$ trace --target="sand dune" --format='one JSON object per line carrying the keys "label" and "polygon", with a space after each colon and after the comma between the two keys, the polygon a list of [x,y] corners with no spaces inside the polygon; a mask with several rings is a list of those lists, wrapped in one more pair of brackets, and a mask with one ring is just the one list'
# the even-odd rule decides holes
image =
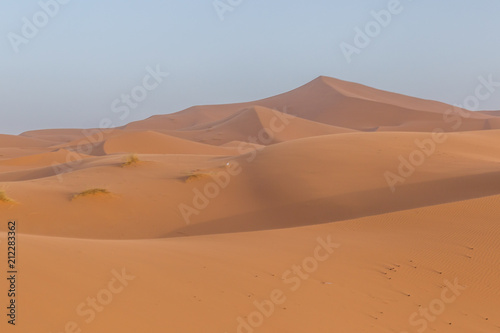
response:
{"label": "sand dune", "polygon": [[[430,330],[441,332],[495,332],[500,322],[497,314],[499,289],[495,269],[499,262],[498,228],[499,196],[315,226],[262,232],[204,236],[152,241],[105,242],[24,236],[24,294],[19,297],[32,319],[23,326],[26,331],[40,330],[53,331],[61,330],[68,321],[75,321],[83,329],[98,333],[108,331],[119,324],[123,332],[154,331],[168,321],[170,330],[218,332],[237,332],[238,320],[256,311],[255,302],[269,301],[272,290],[282,290],[285,299],[262,324],[258,331],[267,332],[285,331],[304,332],[314,321],[317,332],[345,331],[364,331],[368,326],[370,332],[411,331],[421,327],[408,324],[410,316],[440,297],[447,280],[466,287],[444,313],[428,325]],[[122,267],[131,279],[126,287],[102,313],[96,313],[96,319],[87,324],[87,316],[78,316],[74,310],[89,297],[94,297],[113,276],[112,269],[121,272]],[[319,262],[317,270],[309,274],[294,292],[296,284],[282,279],[293,264],[300,265],[304,259],[313,255],[318,237],[326,239],[330,236],[339,246],[325,262]],[[39,284],[59,286],[60,293],[53,294],[49,288],[40,288]],[[43,305],[47,298],[57,305],[58,311]],[[480,223],[470,223],[479,215],[483,216]],[[142,323],[137,321],[138,316],[150,318]],[[72,285],[68,281],[81,281]]]}
{"label": "sand dune", "polygon": [[263,107],[256,106],[241,110],[230,116],[221,120],[201,124],[191,127],[187,130],[165,132],[171,135],[177,136],[194,141],[202,142],[214,145],[221,145],[233,141],[239,141],[266,145],[301,138],[321,135],[354,132],[352,130],[323,124],[292,116],[278,111]]}
{"label": "sand dune", "polygon": [[24,148],[45,147],[50,146],[51,142],[39,139],[29,138],[20,136],[8,135],[0,134],[0,148]]}
{"label": "sand dune", "polygon": [[53,142],[56,143],[63,143],[73,141],[79,139],[85,138],[85,131],[81,129],[51,129],[49,130],[37,130],[24,132],[19,135],[21,136],[35,138]]}
{"label": "sand dune", "polygon": [[[416,149],[415,140],[428,140],[429,133],[353,133],[329,135],[289,141],[256,151],[252,150],[239,157],[204,156],[185,158],[180,155],[170,154],[163,156],[139,155],[142,164],[128,168],[121,167],[126,155],[88,158],[76,166],[73,173],[65,174],[63,183],[56,177],[52,168],[4,173],[0,179],[7,181],[35,180],[38,175],[55,190],[51,194],[41,186],[35,189],[32,184],[18,184],[10,190],[21,204],[11,209],[22,218],[27,211],[41,211],[35,223],[26,222],[24,228],[27,233],[38,234],[39,230],[45,230],[44,235],[91,238],[110,238],[127,239],[232,232],[293,227],[348,219],[499,194],[500,148],[496,143],[500,138],[500,130],[449,134],[447,141],[436,147],[436,151],[403,182],[395,184],[396,192],[392,192],[385,176],[386,171],[397,175],[400,164],[399,156],[407,157]],[[109,201],[101,202],[100,198],[76,203],[68,199],[73,193],[85,190],[85,187],[109,189],[115,196]],[[206,187],[219,183],[220,194],[212,199],[200,199],[197,191],[204,193]],[[79,212],[79,223],[71,229],[63,228],[53,222],[54,217],[62,221],[73,219],[75,210]],[[88,226],[89,220],[102,220],[98,233]],[[205,208],[190,210],[195,207],[194,200],[209,201]],[[239,174],[228,177],[228,164],[240,170]],[[45,211],[43,206],[58,206],[58,211]],[[119,223],[125,229],[117,234],[114,227]],[[31,202],[33,196],[44,197],[43,201]],[[92,182],[81,175],[92,173]],[[180,205],[190,208],[183,215]],[[137,219],[146,219],[144,223],[136,224]],[[163,137],[156,132],[152,138]]]}
{"label": "sand dune", "polygon": [[253,149],[262,149],[266,146],[263,145],[252,143],[241,141],[236,141],[231,141],[221,145],[222,147],[235,148],[246,149],[244,150]]}
{"label": "sand dune", "polygon": [[175,130],[188,129],[197,125],[222,119],[247,106],[246,104],[241,103],[239,104],[204,106],[198,106],[192,107],[177,113],[166,115],[159,115],[151,117],[145,120],[130,123],[122,128],[128,130]]}
{"label": "sand dune", "polygon": [[496,117],[500,116],[500,111],[482,111],[480,112],[489,116],[494,116]]}
{"label": "sand dune", "polygon": [[[362,131],[401,131],[430,132],[439,127],[447,132],[460,131],[481,130],[485,129],[486,120],[496,116],[483,113],[472,113],[440,102],[424,100],[393,93],[383,91],[357,84],[327,77],[320,77],[307,84],[284,94],[253,102],[224,105],[200,106],[182,111],[172,115],[157,116],[127,125],[126,129],[160,129],[175,130],[195,128],[233,115],[243,108],[258,106],[274,109],[302,118],[330,125]],[[460,126],[456,126],[455,118],[461,118]]]}
{"label": "sand dune", "polygon": [[[381,130],[396,130],[403,124],[415,122],[417,127],[408,126],[405,130],[410,131],[431,131],[437,127],[442,128],[446,131],[454,131],[444,120],[444,115],[448,110],[452,110],[451,106],[438,102],[421,100],[378,90],[360,85],[325,77],[321,77],[308,84],[288,93],[260,101],[261,105],[272,104],[289,105],[292,114],[308,119],[333,125],[366,131]],[[464,118],[459,130],[478,130],[483,129],[484,121],[488,116],[473,113],[469,118]]]}
{"label": "sand dune", "polygon": [[155,132],[149,131],[144,132],[133,132],[120,135],[109,139],[104,142],[104,150],[107,154],[122,153],[158,154],[190,154],[213,155],[231,155],[235,153],[231,150],[193,142],[181,139]]}
{"label": "sand dune", "polygon": [[[30,166],[34,166],[38,167],[51,165],[55,163],[66,163],[69,161],[68,156],[70,153],[70,151],[63,149],[57,149],[57,150],[50,152],[38,154],[19,157],[6,160],[0,161],[0,166],[10,166],[17,167]],[[83,154],[79,154],[79,157],[83,159],[83,158],[90,157]]]}
{"label": "sand dune", "polygon": [[[405,96],[331,78],[321,77],[288,93],[253,102],[224,105],[197,106],[169,115],[159,115],[112,130],[65,129],[30,131],[17,136],[0,134],[0,220],[17,219],[21,268],[19,332],[169,332],[420,332],[500,332],[500,283],[497,270],[500,264],[500,123],[498,111],[468,112],[442,103]],[[0,242],[6,243],[7,223],[0,224]],[[97,309],[86,303],[94,297],[99,302]],[[7,279],[1,279],[0,288],[7,290]],[[424,316],[431,307],[432,317]]]}

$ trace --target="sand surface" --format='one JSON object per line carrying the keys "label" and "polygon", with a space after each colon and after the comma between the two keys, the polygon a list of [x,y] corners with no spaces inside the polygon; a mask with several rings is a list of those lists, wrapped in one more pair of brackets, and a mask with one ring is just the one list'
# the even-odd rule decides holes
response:
{"label": "sand surface", "polygon": [[[249,103],[192,107],[174,114],[156,116],[115,129],[62,129],[30,131],[17,136],[0,134],[0,209],[0,231],[2,270],[6,272],[7,220],[18,221],[18,285],[17,332],[107,332],[242,332],[360,332],[500,332],[500,111],[472,112],[437,102],[400,95],[326,77],[321,77],[288,93]],[[2,323],[4,333],[7,279],[1,278]]]}

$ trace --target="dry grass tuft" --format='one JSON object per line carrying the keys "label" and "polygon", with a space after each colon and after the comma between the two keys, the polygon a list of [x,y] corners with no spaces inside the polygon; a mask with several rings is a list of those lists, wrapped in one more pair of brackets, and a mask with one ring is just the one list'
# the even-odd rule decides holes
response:
{"label": "dry grass tuft", "polygon": [[210,174],[205,172],[201,172],[197,170],[196,170],[183,177],[185,183],[189,182],[201,180],[206,178],[210,178],[211,176]]}
{"label": "dry grass tuft", "polygon": [[126,161],[120,166],[125,167],[133,165],[138,164],[140,161],[139,157],[135,154],[132,154],[128,156]]}
{"label": "dry grass tuft", "polygon": [[13,200],[9,197],[7,195],[4,190],[0,190],[0,202],[7,203],[12,203],[15,201]]}
{"label": "dry grass tuft", "polygon": [[98,188],[93,188],[95,189],[90,189],[79,193],[72,196],[73,201],[75,199],[83,197],[92,196],[103,194],[111,194],[111,192],[106,189]]}

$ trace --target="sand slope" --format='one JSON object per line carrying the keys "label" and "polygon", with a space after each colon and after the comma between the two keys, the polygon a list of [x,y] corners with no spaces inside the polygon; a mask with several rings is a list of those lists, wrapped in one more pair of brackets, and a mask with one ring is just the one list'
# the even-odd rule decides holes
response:
{"label": "sand slope", "polygon": [[[500,138],[500,130],[449,134],[447,141],[435,147],[435,152],[404,181],[396,184],[393,194],[384,174],[391,172],[397,175],[400,164],[399,156],[409,159],[410,153],[416,149],[415,140],[425,141],[430,138],[428,133],[352,133],[328,135],[289,141],[256,150],[249,148],[248,152],[238,157],[211,156],[203,149],[204,156],[167,154],[161,155],[137,155],[142,163],[124,168],[120,165],[126,160],[127,154],[87,158],[72,166],[73,172],[62,175],[63,180],[56,176],[52,167],[6,172],[0,176],[2,181],[9,182],[9,192],[20,204],[10,208],[8,213],[27,218],[23,229],[26,233],[69,237],[133,239],[284,228],[335,221],[499,194],[500,148],[496,143]],[[114,194],[104,198],[88,198],[72,201],[71,195],[90,188],[106,188]],[[63,222],[69,219],[78,222],[68,229],[53,220]],[[27,214],[35,211],[39,212],[36,221],[30,220]],[[91,227],[97,220],[100,224],[98,231]],[[165,136],[151,131],[152,138]],[[239,174],[229,175],[230,170],[239,170]],[[44,207],[58,207],[57,212]],[[123,228],[116,233],[117,224]],[[213,190],[219,194],[211,198]]]}
{"label": "sand slope", "polygon": [[[442,103],[417,99],[321,76],[296,90],[259,101],[226,105],[198,106],[170,115],[159,115],[112,130],[71,129],[30,131],[18,136],[0,135],[0,221],[0,242],[5,249],[7,220],[18,220],[19,260],[19,332],[186,332],[288,332],[292,333],[315,332],[500,332],[500,247],[500,121],[496,110],[470,113]],[[7,290],[7,279],[1,279],[0,290]],[[85,302],[98,300],[95,309]],[[447,133],[431,134],[437,128]],[[2,305],[8,300],[2,291]]]}
{"label": "sand slope", "polygon": [[28,148],[41,147],[45,147],[50,146],[51,142],[39,139],[23,137],[21,136],[8,135],[0,134],[0,148]]}
{"label": "sand slope", "polygon": [[128,133],[111,138],[105,141],[103,146],[104,150],[107,154],[122,153],[161,154],[190,154],[213,155],[229,155],[233,154],[230,150],[184,140],[159,133],[150,131],[144,132],[134,132]]}
{"label": "sand slope", "polygon": [[[420,326],[413,326],[408,322],[411,315],[440,297],[447,280],[466,287],[444,313],[428,324],[429,331],[448,332],[496,332],[500,323],[496,310],[500,306],[498,280],[495,268],[500,262],[498,240],[500,234],[495,216],[499,214],[499,196],[304,228],[150,241],[118,242],[101,242],[24,236],[24,292],[20,299],[31,319],[19,327],[26,332],[37,330],[58,331],[69,321],[75,321],[83,329],[98,333],[119,327],[124,332],[150,331],[160,332],[168,322],[169,331],[198,332],[237,332],[238,318],[244,318],[256,311],[254,303],[268,300],[273,289],[282,291],[285,298],[258,329],[263,332],[289,331],[302,332],[312,328],[317,332],[356,332],[416,331]],[[92,322],[85,323],[86,316],[78,316],[74,310],[89,297],[95,297],[113,277],[112,270],[122,270],[134,278]],[[300,265],[315,252],[318,236],[326,240],[328,236],[340,246],[296,287],[296,283],[284,280],[283,275],[294,265]],[[40,284],[59,287],[60,292],[53,294],[49,288],[40,288]],[[51,300],[52,307],[43,306],[47,299]],[[69,281],[81,281],[72,285]]]}
{"label": "sand slope", "polygon": [[168,134],[181,137],[189,140],[202,142],[214,145],[221,145],[233,141],[249,142],[250,143],[267,145],[302,138],[330,134],[346,133],[353,132],[352,130],[310,121],[267,108],[256,106],[255,107],[245,108],[226,118],[212,122],[203,123],[189,128],[189,130],[175,131],[167,131]]}
{"label": "sand slope", "polygon": [[[486,121],[496,116],[485,113],[471,113],[465,110],[458,109],[443,103],[419,99],[376,89],[353,83],[327,77],[319,77],[303,86],[289,92],[262,100],[246,103],[223,105],[200,106],[182,111],[171,115],[155,116],[143,121],[135,122],[124,127],[131,129],[162,129],[175,130],[192,128],[233,115],[243,108],[248,108],[254,106],[261,106],[285,112],[298,117],[335,126],[364,131],[405,131],[430,132],[439,127],[447,132],[489,129]],[[461,118],[458,126],[456,118]]]}

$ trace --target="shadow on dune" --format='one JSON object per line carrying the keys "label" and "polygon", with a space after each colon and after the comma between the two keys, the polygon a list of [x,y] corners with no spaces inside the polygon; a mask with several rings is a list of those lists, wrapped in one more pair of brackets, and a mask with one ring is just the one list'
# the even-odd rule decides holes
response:
{"label": "shadow on dune", "polygon": [[414,184],[402,185],[393,194],[389,188],[384,188],[338,195],[311,201],[296,203],[262,210],[255,212],[209,221],[181,228],[164,236],[164,238],[212,234],[241,232],[287,228],[341,221],[428,206],[437,205],[500,194],[500,171],[438,180]]}

